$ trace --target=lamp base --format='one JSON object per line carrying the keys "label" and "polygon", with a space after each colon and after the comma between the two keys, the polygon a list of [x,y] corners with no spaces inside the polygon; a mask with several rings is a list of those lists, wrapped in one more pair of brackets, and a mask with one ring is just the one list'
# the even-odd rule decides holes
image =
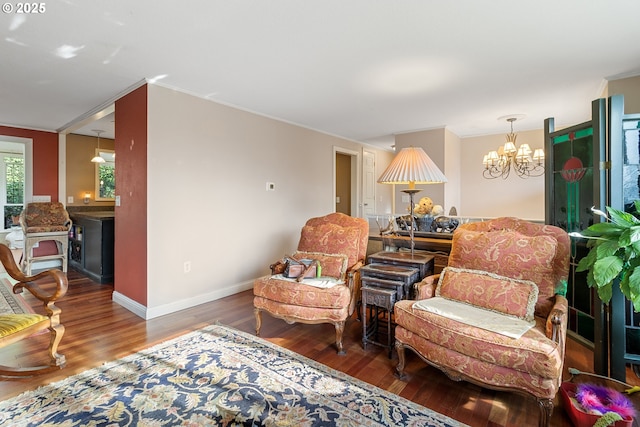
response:
{"label": "lamp base", "polygon": [[410,189],[406,189],[400,190],[405,193],[410,195],[410,217],[411,221],[410,228],[410,243],[411,255],[413,259],[415,246],[414,235],[414,195],[422,190],[413,188],[414,189],[408,188]]}

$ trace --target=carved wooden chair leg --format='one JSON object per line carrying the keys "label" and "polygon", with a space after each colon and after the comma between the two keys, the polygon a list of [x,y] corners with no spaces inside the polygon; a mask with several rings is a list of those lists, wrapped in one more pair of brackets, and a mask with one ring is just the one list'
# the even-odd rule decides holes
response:
{"label": "carved wooden chair leg", "polygon": [[540,398],[542,399],[538,399],[538,404],[540,409],[539,422],[539,427],[548,427],[550,422],[553,410],[554,404],[552,399],[544,399]]}
{"label": "carved wooden chair leg", "polygon": [[256,321],[256,336],[259,336],[262,322],[262,314],[260,309],[256,308],[254,308],[254,312]]}
{"label": "carved wooden chair leg", "polygon": [[66,363],[66,359],[64,355],[58,353],[57,350],[65,331],[65,327],[59,324],[57,326],[50,328],[50,339],[49,350],[50,364],[51,366],[64,367]]}
{"label": "carved wooden chair leg", "polygon": [[396,377],[401,380],[405,380],[406,376],[404,372],[406,360],[405,355],[405,349],[404,344],[396,340],[395,344],[396,350],[398,357],[398,363],[396,366]]}
{"label": "carved wooden chair leg", "polygon": [[336,336],[336,344],[339,356],[340,355],[345,355],[346,353],[343,348],[343,336],[345,324],[345,320],[340,322],[335,322]]}

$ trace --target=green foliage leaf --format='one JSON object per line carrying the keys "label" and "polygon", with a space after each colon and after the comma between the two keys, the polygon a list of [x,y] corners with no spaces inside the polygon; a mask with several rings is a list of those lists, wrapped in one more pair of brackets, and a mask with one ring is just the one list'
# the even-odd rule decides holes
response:
{"label": "green foliage leaf", "polygon": [[631,244],[629,248],[633,251],[634,255],[631,257],[628,258],[635,258],[639,256],[640,254],[640,242],[635,242]]}
{"label": "green foliage leaf", "polygon": [[629,283],[629,275],[623,275],[623,277],[619,282],[619,286],[623,294],[627,299],[631,299],[631,293]]}
{"label": "green foliage leaf", "polygon": [[595,249],[591,249],[585,257],[581,258],[576,269],[576,272],[580,272],[590,270],[597,259],[597,250]]}
{"label": "green foliage leaf", "polygon": [[640,224],[640,220],[639,220],[634,216],[632,214],[609,207],[607,207],[607,211],[611,218],[612,222],[621,226],[629,227]]}
{"label": "green foliage leaf", "polygon": [[597,288],[597,292],[600,299],[603,303],[608,304],[610,301],[612,297],[612,285],[610,282],[608,285],[599,287]]}
{"label": "green foliage leaf", "polygon": [[595,280],[593,276],[593,269],[591,269],[588,271],[587,278],[587,285],[592,288],[597,287]]}
{"label": "green foliage leaf", "polygon": [[610,285],[613,280],[619,275],[623,268],[623,260],[616,256],[608,256],[599,259],[594,263],[593,268],[594,278],[598,288],[600,288],[608,284]]}
{"label": "green foliage leaf", "polygon": [[596,251],[596,255],[597,259],[601,259],[615,255],[620,247],[617,241],[600,241],[595,249]]}
{"label": "green foliage leaf", "polygon": [[640,226],[633,226],[623,231],[620,236],[619,240],[619,244],[621,247],[630,245],[636,242],[640,241]]}
{"label": "green foliage leaf", "polygon": [[582,234],[589,236],[618,235],[628,228],[620,225],[608,222],[603,222],[599,223],[595,223],[584,230]]}
{"label": "green foliage leaf", "polygon": [[[640,219],[633,214],[609,207],[606,207],[611,222],[604,222],[593,224],[581,233],[587,238],[587,247],[589,251],[586,256],[579,260],[576,271],[580,272],[587,271],[586,281],[588,286],[597,289],[598,295],[603,302],[608,303],[611,299],[613,286],[619,286],[622,293],[633,304],[635,312],[640,312]],[[640,199],[634,201],[636,214],[640,215]]]}
{"label": "green foliage leaf", "polygon": [[634,311],[640,312],[640,269],[634,269],[632,273],[627,276],[628,280],[627,279],[628,284],[629,294],[627,297],[633,303],[634,307]]}

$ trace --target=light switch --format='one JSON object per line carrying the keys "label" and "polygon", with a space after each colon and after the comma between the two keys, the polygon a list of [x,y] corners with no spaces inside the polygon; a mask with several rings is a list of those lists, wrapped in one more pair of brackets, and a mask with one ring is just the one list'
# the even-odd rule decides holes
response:
{"label": "light switch", "polygon": [[67,201],[68,204],[73,204],[74,202],[74,197],[72,196],[68,196]]}
{"label": "light switch", "polygon": [[121,196],[117,195],[115,197],[115,206],[120,206],[120,197]]}
{"label": "light switch", "polygon": [[336,203],[340,203],[341,199],[340,200],[340,196],[336,196]]}

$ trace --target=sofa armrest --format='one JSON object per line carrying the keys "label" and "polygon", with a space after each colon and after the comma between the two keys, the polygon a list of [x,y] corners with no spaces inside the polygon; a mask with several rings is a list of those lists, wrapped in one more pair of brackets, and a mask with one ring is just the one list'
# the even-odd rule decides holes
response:
{"label": "sofa armrest", "polygon": [[414,285],[415,287],[415,299],[418,300],[426,299],[435,296],[435,292],[439,278],[440,274],[436,274],[429,276],[425,277],[422,281],[418,282]]}
{"label": "sofa armrest", "polygon": [[561,345],[564,350],[564,341],[566,333],[568,318],[568,300],[563,296],[555,294],[555,302],[546,321],[546,336]]}

